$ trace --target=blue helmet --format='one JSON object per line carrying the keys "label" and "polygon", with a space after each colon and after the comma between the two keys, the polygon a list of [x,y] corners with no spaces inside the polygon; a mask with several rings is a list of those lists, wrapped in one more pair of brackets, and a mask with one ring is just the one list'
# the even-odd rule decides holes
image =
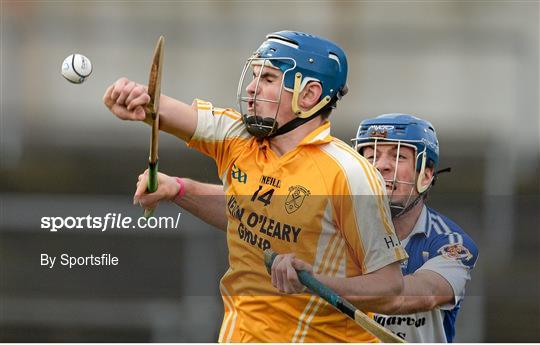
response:
{"label": "blue helmet", "polygon": [[346,85],[348,67],[345,52],[336,44],[324,38],[302,32],[286,31],[280,31],[267,35],[265,40],[256,52],[259,58],[270,58],[273,65],[285,73],[284,87],[293,92],[295,81],[295,75],[301,72],[302,82],[317,80],[322,84],[322,98],[328,96],[332,98],[336,97],[340,98],[344,92]]}
{"label": "blue helmet", "polygon": [[[311,119],[323,109],[334,107],[336,102],[347,93],[346,81],[347,77],[347,60],[344,51],[336,44],[326,39],[305,33],[289,31],[280,31],[266,35],[266,39],[253,55],[246,61],[238,85],[237,98],[243,120],[249,133],[257,137],[268,137],[282,134]],[[244,83],[249,69],[255,65],[266,66],[278,69],[282,72],[283,76],[279,98],[275,100],[265,100],[248,95],[244,96]],[[277,113],[273,117],[268,114],[256,114],[249,115],[244,110],[243,103],[256,102],[263,102],[280,103],[281,93],[284,89],[293,93],[291,108],[298,119],[291,120],[288,128],[282,126],[278,132]],[[321,84],[322,92],[318,103],[309,110],[302,110],[298,105],[298,97],[304,86],[311,81],[316,81]]]}
{"label": "blue helmet", "polygon": [[[419,171],[424,168],[426,164],[433,165],[434,170],[438,166],[439,160],[439,145],[434,127],[430,122],[408,114],[393,113],[391,114],[386,114],[362,121],[358,129],[356,137],[353,139],[354,145],[357,150],[367,145],[376,141],[382,141],[399,142],[413,146],[416,150],[417,157],[416,168]],[[425,163],[422,163],[425,158]]]}

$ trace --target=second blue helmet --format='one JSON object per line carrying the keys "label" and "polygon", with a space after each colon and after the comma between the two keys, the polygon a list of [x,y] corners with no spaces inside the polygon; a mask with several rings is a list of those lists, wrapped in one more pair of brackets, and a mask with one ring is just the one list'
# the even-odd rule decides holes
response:
{"label": "second blue helmet", "polygon": [[362,121],[358,129],[356,137],[353,139],[354,145],[357,150],[360,148],[376,141],[384,141],[399,142],[414,146],[417,153],[417,159],[416,168],[418,172],[422,169],[422,153],[425,152],[426,163],[432,164],[434,169],[438,166],[439,160],[439,145],[434,127],[429,121],[424,120],[412,115],[399,113],[393,113],[391,114],[386,114]]}

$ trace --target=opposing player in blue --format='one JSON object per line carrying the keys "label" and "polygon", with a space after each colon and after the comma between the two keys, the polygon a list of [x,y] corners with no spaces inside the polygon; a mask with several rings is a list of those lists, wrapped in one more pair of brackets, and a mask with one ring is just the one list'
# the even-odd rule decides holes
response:
{"label": "opposing player in blue", "polygon": [[[394,225],[399,239],[409,255],[409,259],[401,265],[404,278],[404,288],[399,300],[397,312],[395,305],[380,305],[371,311],[377,312],[375,320],[409,342],[452,342],[455,334],[455,321],[465,293],[465,288],[477,259],[478,251],[474,242],[458,225],[425,204],[428,194],[436,179],[439,160],[439,145],[434,127],[427,121],[408,114],[385,114],[362,122],[353,141],[354,148],[374,164],[385,180]],[[185,197],[178,201],[180,205],[202,219],[219,228],[223,228],[222,222],[224,217],[212,210],[220,208],[206,207],[209,202],[220,203],[223,197],[219,197],[221,186],[205,184],[183,178]],[[294,254],[285,254],[273,270],[273,274],[278,277],[276,286],[280,291],[298,293],[304,291],[296,278],[286,275],[291,266],[313,272],[311,266],[296,258]],[[349,284],[337,284],[332,278],[314,274],[318,279],[356,304],[361,304],[366,297],[358,296]],[[391,310],[393,315],[386,315]]]}
{"label": "opposing player in blue", "polygon": [[409,255],[409,259],[401,265],[404,278],[404,287],[399,315],[388,316],[381,314],[374,315],[377,321],[409,342],[452,342],[455,334],[455,325],[456,317],[465,293],[466,284],[470,279],[470,273],[476,263],[478,251],[472,239],[454,222],[425,204],[428,194],[436,179],[439,160],[439,145],[434,127],[428,121],[406,114],[386,114],[361,122],[354,143],[356,150],[370,160],[380,172],[385,180],[396,233]]}

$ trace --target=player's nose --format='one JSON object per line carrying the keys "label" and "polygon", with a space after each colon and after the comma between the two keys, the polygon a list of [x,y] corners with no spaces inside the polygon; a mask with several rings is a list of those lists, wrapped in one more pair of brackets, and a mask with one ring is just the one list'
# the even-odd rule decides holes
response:
{"label": "player's nose", "polygon": [[255,93],[259,91],[257,86],[257,82],[258,78],[253,78],[249,84],[248,84],[246,88],[246,93],[247,91],[248,95],[254,95]]}
{"label": "player's nose", "polygon": [[383,157],[377,157],[376,161],[374,163],[375,168],[378,169],[381,174],[383,174],[392,170],[393,165],[393,161],[390,159],[386,157],[382,156]]}

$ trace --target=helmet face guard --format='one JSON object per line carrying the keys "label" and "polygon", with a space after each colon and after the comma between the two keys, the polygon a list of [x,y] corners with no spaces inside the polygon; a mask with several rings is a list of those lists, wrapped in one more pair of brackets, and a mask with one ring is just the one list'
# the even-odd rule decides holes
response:
{"label": "helmet face guard", "polygon": [[[264,69],[269,68],[276,69],[274,64],[279,61],[283,62],[284,58],[261,58],[256,53],[247,60],[242,71],[237,91],[237,100],[242,119],[247,130],[250,134],[258,138],[263,138],[272,135],[277,129],[279,125],[277,119],[281,102],[281,97],[284,90],[284,81],[287,74],[295,68],[296,62],[291,58],[285,59],[291,67],[284,71],[281,78],[279,92],[277,99],[267,99],[258,97],[259,91],[259,85],[260,79],[263,74]],[[258,111],[257,106],[265,103],[276,104],[276,109],[274,114],[263,114]],[[255,88],[252,96],[247,91],[247,85],[253,82],[249,72],[255,66],[261,66],[257,75],[254,75],[255,81]],[[247,109],[250,102],[253,106],[253,114],[249,114]]]}
{"label": "helmet face guard", "polygon": [[[380,139],[374,137],[372,142],[367,142],[360,144],[354,143],[355,148],[360,154],[367,147],[372,147],[373,151],[373,156],[369,161],[373,166],[377,161],[377,148],[381,145],[389,145],[396,146],[395,161],[393,167],[394,171],[389,179],[384,179],[386,186],[390,190],[388,197],[393,218],[397,218],[418,203],[421,196],[429,189],[430,184],[424,185],[423,173],[425,170],[425,151],[418,152],[417,147],[407,142]],[[415,159],[413,171],[415,172],[414,181],[399,180],[398,176],[399,166],[400,164],[399,159],[401,151],[405,146],[413,150]],[[402,190],[407,190],[407,195],[401,195],[395,194],[401,184],[407,187]],[[399,196],[402,200],[398,201],[393,200]],[[418,167],[419,161],[424,163],[419,163],[423,166]],[[419,193],[415,195],[415,189]],[[421,171],[417,174],[417,171]]]}
{"label": "helmet face guard", "polygon": [[[391,179],[385,179],[386,186],[391,189],[389,196],[391,210],[394,219],[405,213],[417,204],[433,184],[434,177],[427,184],[424,178],[425,170],[429,164],[434,170],[438,164],[439,156],[438,142],[433,126],[427,121],[405,114],[386,114],[362,122],[358,130],[357,135],[353,140],[353,147],[361,154],[365,147],[373,147],[374,153],[371,163],[375,165],[378,145],[393,145],[397,147],[393,173]],[[404,147],[409,147],[414,150],[415,161],[414,169],[415,181],[402,181],[398,180],[399,159],[400,151]],[[398,185],[408,185],[408,195],[399,195],[406,200],[397,202],[393,201]]]}

